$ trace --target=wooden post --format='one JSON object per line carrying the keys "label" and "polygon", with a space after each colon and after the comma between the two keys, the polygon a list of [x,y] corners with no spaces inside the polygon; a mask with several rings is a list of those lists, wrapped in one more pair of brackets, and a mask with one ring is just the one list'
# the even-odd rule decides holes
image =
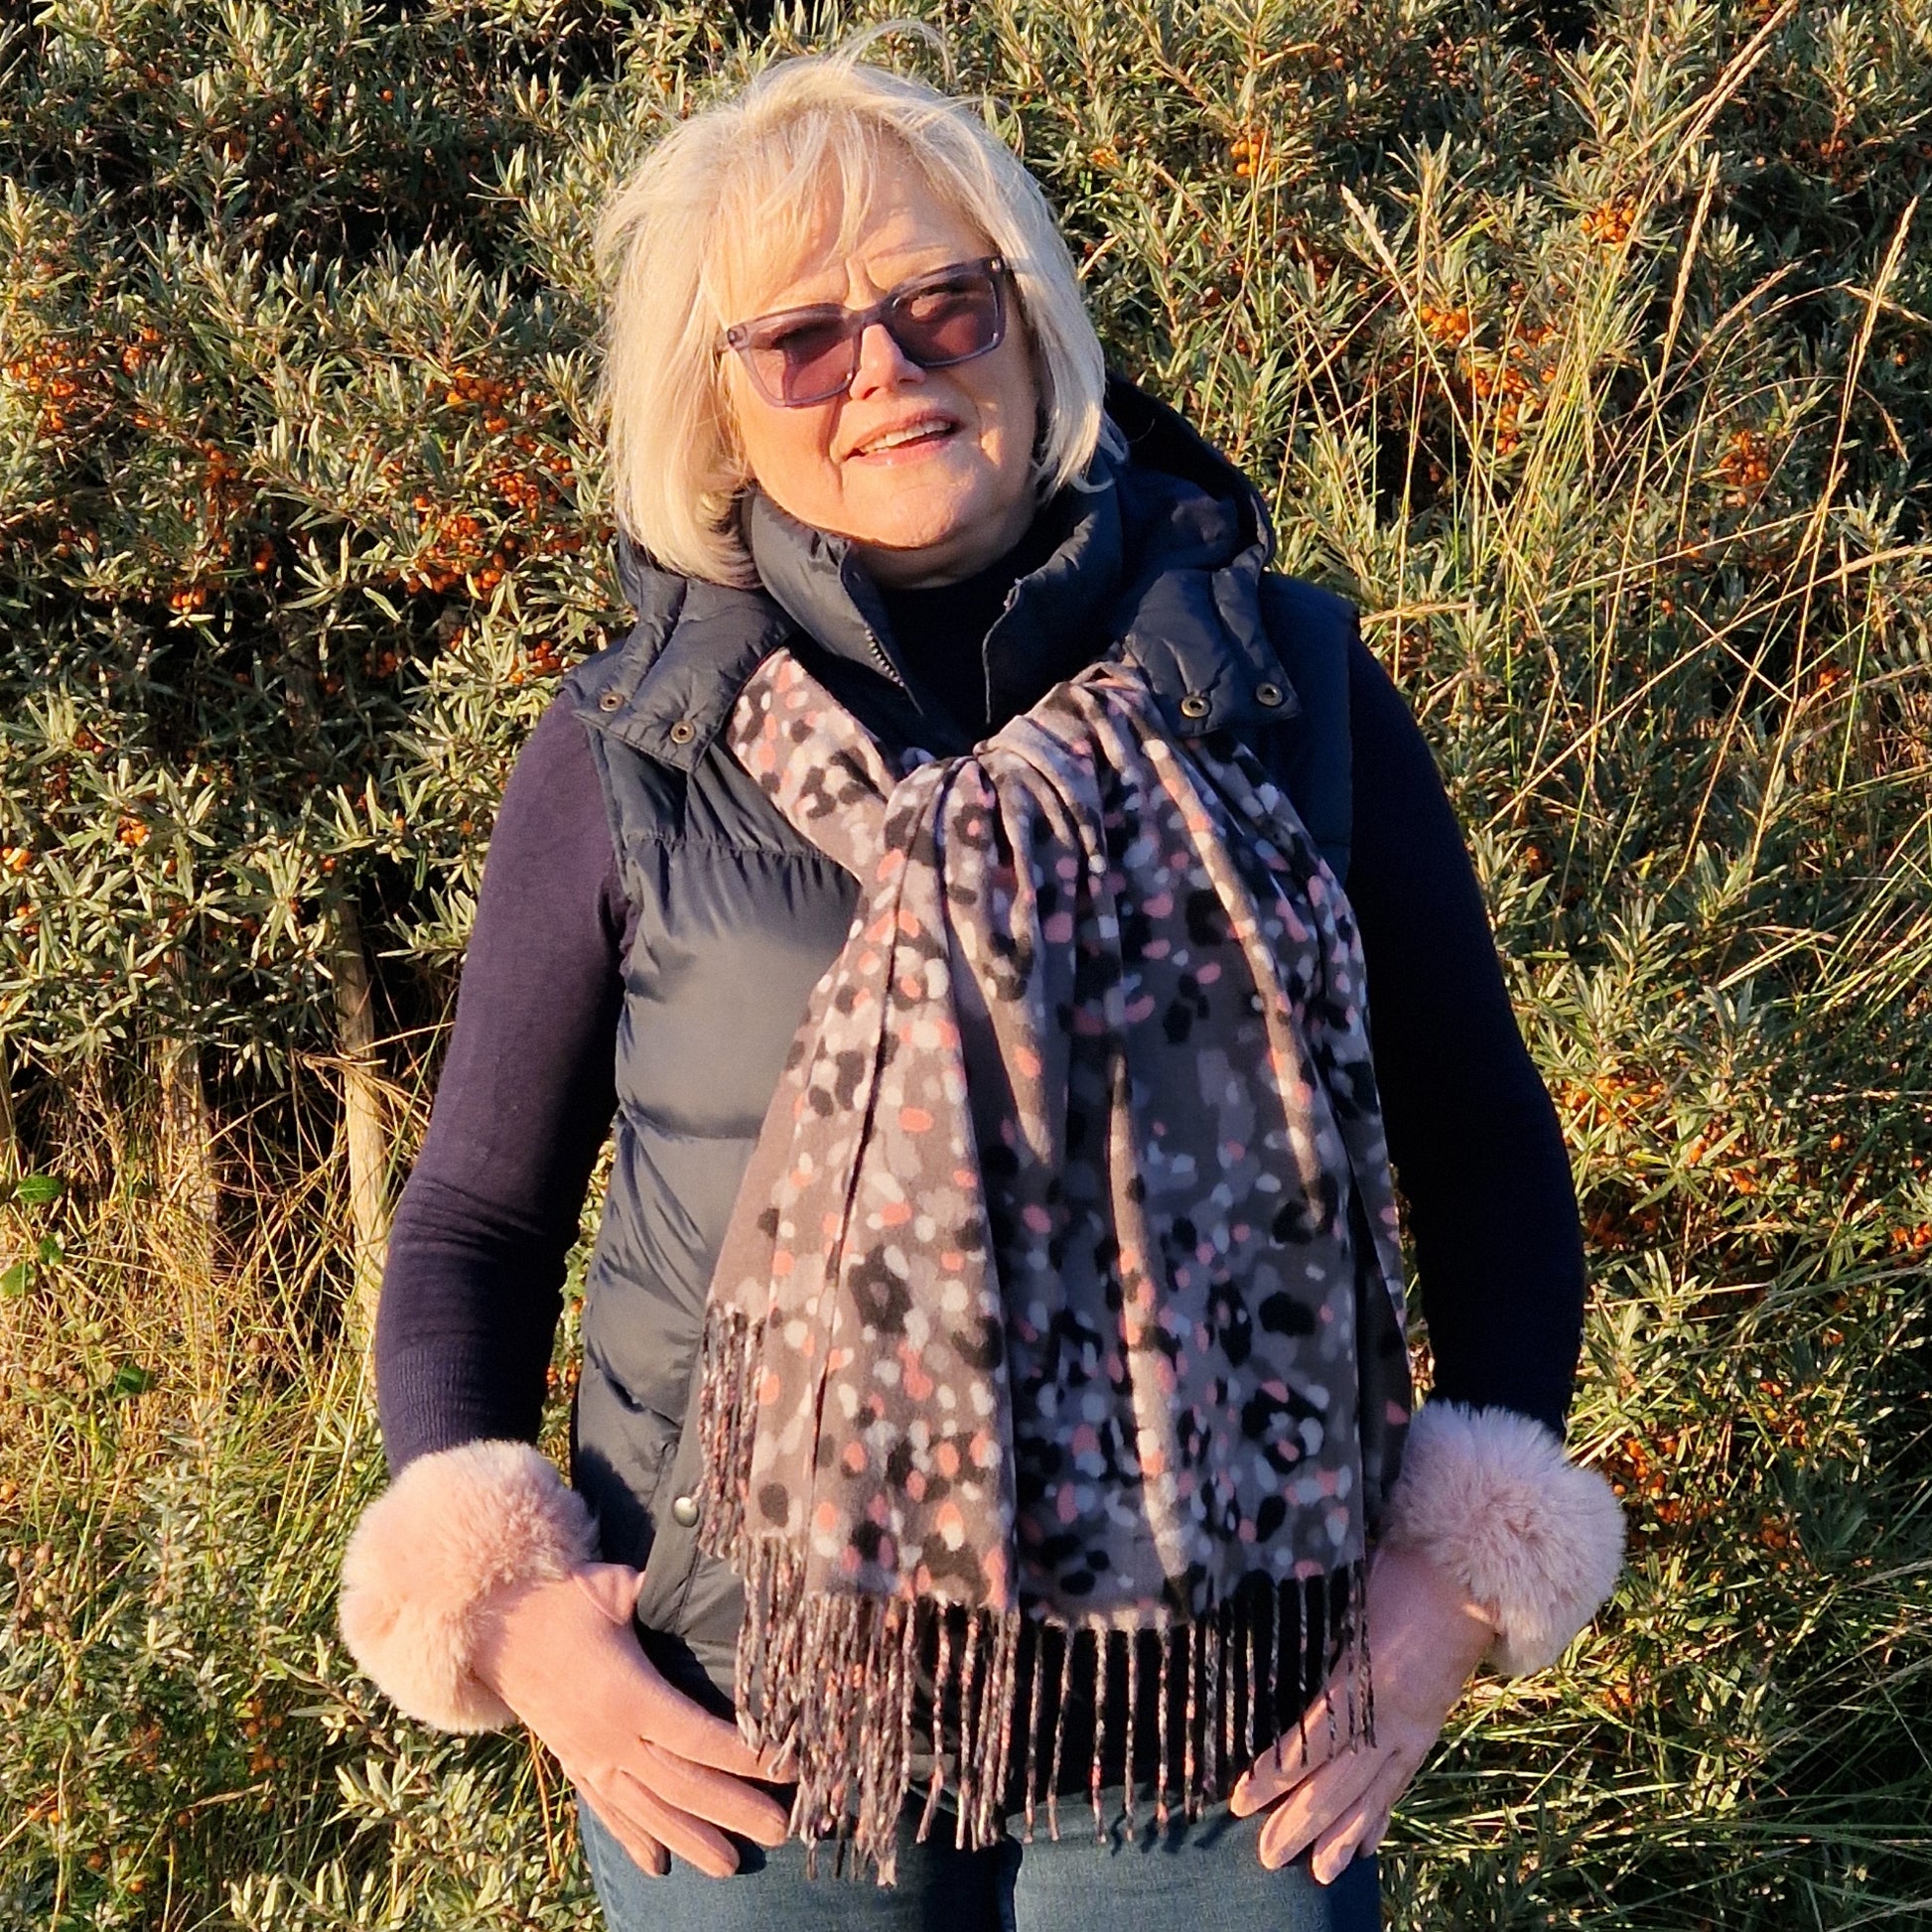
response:
{"label": "wooden post", "polygon": [[377,1054],[371,982],[356,906],[345,898],[335,907],[334,977],[338,1055],[342,1070],[343,1130],[348,1165],[350,1218],[353,1238],[354,1313],[365,1346],[372,1338],[390,1221],[388,1190],[389,1137]]}
{"label": "wooden post", "polygon": [[185,1212],[188,1223],[207,1247],[209,1268],[219,1205],[219,1179],[213,1150],[213,1129],[203,1078],[198,1042],[189,1037],[166,1036],[158,1043],[167,1191]]}
{"label": "wooden post", "polygon": [[[334,988],[336,1055],[342,1078],[342,1137],[347,1161],[353,1284],[350,1314],[366,1356],[372,1341],[390,1222],[388,1187],[390,1134],[376,1043],[372,984],[356,903],[346,896],[334,899],[325,915],[330,924],[330,967]],[[286,703],[291,730],[299,742],[313,743],[322,708],[313,637],[294,635],[277,618],[282,636]]]}
{"label": "wooden post", "polygon": [[[168,1287],[184,1338],[184,1367],[193,1387],[204,1391],[220,1386],[232,1343],[224,1298],[217,1288],[220,1179],[214,1145],[214,1129],[202,1072],[200,1041],[191,1034],[167,1033],[155,1039],[156,1114],[153,1159],[158,1191],[157,1210],[146,1232],[157,1279]],[[113,1153],[112,1164],[118,1171],[126,1154],[125,1146]],[[111,1119],[111,1106],[98,1110]]]}

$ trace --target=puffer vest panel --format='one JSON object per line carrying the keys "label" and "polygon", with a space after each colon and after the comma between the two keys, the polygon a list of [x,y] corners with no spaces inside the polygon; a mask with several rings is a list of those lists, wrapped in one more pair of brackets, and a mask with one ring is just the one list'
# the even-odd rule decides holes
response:
{"label": "puffer vest panel", "polygon": [[[604,789],[624,890],[636,913],[615,1059],[619,1109],[615,1165],[587,1280],[583,1324],[584,1361],[573,1435],[573,1480],[597,1516],[605,1558],[644,1570],[637,1618],[655,1662],[680,1688],[722,1710],[729,1705],[742,1596],[736,1577],[696,1549],[697,1436],[694,1421],[700,1336],[710,1277],[745,1168],[811,989],[842,947],[857,897],[855,881],[799,837],[718,743],[679,770],[604,729],[598,692],[636,684],[621,646],[581,668],[574,680]],[[1298,701],[1292,718],[1241,732],[1291,796],[1338,876],[1346,871],[1349,816],[1346,655],[1353,615],[1341,600],[1291,580],[1263,579],[1259,614]]]}
{"label": "puffer vest panel", "polygon": [[591,735],[636,930],[626,961],[616,1056],[619,1103],[614,1170],[587,1280],[573,1478],[598,1518],[605,1556],[645,1570],[639,1622],[681,1643],[670,1663],[685,1680],[694,1661],[720,1689],[728,1687],[737,1620],[730,1575],[699,1578],[694,1526],[674,1504],[698,1486],[678,1455],[691,1401],[709,1278],[748,1159],[811,989],[843,945],[857,893],[853,880],[795,833],[720,746],[682,774],[594,730]]}

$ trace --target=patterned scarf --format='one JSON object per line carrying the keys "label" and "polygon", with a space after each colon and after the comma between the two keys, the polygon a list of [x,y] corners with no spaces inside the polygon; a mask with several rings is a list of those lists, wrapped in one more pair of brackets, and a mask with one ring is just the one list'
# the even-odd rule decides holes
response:
{"label": "patterned scarf", "polygon": [[[998,1840],[1021,1747],[1029,1819],[1044,1760],[1052,1791],[1076,1655],[1095,1682],[1097,1790],[1110,1664],[1126,1674],[1129,1779],[1142,1669],[1159,1672],[1159,1815],[1172,1785],[1194,1812],[1281,1734],[1276,1692],[1307,1655],[1300,1617],[1315,1605],[1317,1671],[1345,1670],[1349,1729],[1372,1725],[1361,1610],[1366,1548],[1410,1407],[1395,1211],[1365,1020],[1362,958],[1346,900],[1285,796],[1243,748],[1170,739],[1139,669],[1109,660],[1058,686],[968,756],[890,755],[786,652],[752,677],[729,723],[729,748],[792,825],[860,882],[859,905],[843,951],[816,987],[750,1164],[710,1290],[702,1389],[704,1546],[747,1582],[737,1674],[741,1724],[759,1745],[790,1745],[797,1779],[793,1835],[852,1842],[890,1883],[895,1828],[912,1778],[915,1718],[929,1709],[934,1765],[922,1836],[950,1767],[962,1847]],[[1060,1697],[1044,1701],[1038,1653],[1027,1713],[1015,1710],[1021,1628],[1060,1636]]]}

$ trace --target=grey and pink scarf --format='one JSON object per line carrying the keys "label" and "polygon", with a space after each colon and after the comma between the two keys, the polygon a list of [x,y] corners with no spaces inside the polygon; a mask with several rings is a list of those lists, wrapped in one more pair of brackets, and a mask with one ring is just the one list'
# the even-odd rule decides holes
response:
{"label": "grey and pink scarf", "polygon": [[[1056,687],[967,756],[890,755],[788,652],[777,653],[749,682],[729,724],[729,748],[795,829],[860,882],[859,904],[844,949],[816,987],[751,1162],[711,1287],[702,1388],[703,1540],[748,1586],[737,1670],[741,1725],[759,1746],[787,1746],[798,1783],[793,1834],[851,1842],[890,1882],[895,1831],[928,1727],[934,1762],[925,1825],[949,1775],[961,1846],[996,1841],[1012,1794],[1058,1788],[1060,1728],[1077,1653],[1105,1726],[1109,1667],[1127,1674],[1130,1728],[1144,1669],[1160,1671],[1158,1803],[1199,1808],[1282,1734],[1276,1682],[1309,1641],[1290,1604],[1334,1604],[1320,1668],[1347,1673],[1350,1726],[1372,1725],[1361,1607],[1367,1537],[1393,1469],[1410,1403],[1395,1207],[1367,1034],[1362,958],[1346,899],[1284,794],[1240,745],[1172,737],[1139,670],[1109,660]],[[1027,1620],[1061,1633],[1059,1697],[1036,1668],[1022,1712],[1015,1664]]]}

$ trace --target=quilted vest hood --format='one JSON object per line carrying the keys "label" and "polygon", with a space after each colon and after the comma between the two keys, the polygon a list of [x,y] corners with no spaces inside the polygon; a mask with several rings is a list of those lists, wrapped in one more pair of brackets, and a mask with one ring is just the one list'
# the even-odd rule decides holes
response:
{"label": "quilted vest hood", "polygon": [[[737,1579],[697,1553],[695,1372],[709,1279],[740,1179],[811,988],[842,946],[856,897],[852,879],[798,836],[724,749],[720,733],[751,672],[780,645],[795,648],[879,737],[949,755],[967,744],[902,663],[878,597],[844,540],[805,527],[754,492],[743,514],[760,586],[740,589],[675,576],[626,547],[620,568],[637,619],[626,639],[576,669],[565,684],[592,742],[624,890],[636,914],[615,1053],[619,1109],[614,1167],[586,1285],[573,1476],[598,1518],[605,1556],[645,1570],[638,1617],[658,1663],[692,1695],[728,1701],[741,1602]],[[1128,455],[1098,457],[1082,486],[1057,505],[1066,533],[1045,562],[1017,585],[987,641],[1007,664],[1062,662],[1069,634],[1093,657],[1118,652],[1143,668],[1176,738],[1230,732],[1248,742],[1285,786],[1331,868],[1345,876],[1350,812],[1345,657],[1353,617],[1340,599],[1269,572],[1274,538],[1257,492],[1173,414],[1123,382],[1107,398]]]}

